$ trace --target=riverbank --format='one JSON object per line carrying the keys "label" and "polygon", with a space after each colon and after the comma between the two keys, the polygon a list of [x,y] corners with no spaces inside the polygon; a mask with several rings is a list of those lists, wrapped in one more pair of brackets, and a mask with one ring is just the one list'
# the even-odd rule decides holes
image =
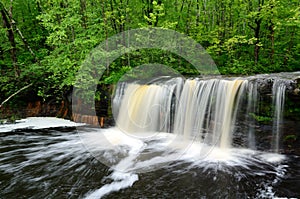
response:
{"label": "riverbank", "polygon": [[112,117],[106,116],[98,116],[88,115],[77,113],[72,113],[72,108],[69,102],[61,101],[60,103],[46,102],[36,101],[34,102],[30,102],[25,106],[20,106],[13,108],[8,107],[10,106],[5,106],[1,109],[0,114],[0,124],[7,123],[13,123],[19,119],[31,117],[56,117],[70,120],[79,123],[85,123],[94,127],[107,128],[115,124]]}

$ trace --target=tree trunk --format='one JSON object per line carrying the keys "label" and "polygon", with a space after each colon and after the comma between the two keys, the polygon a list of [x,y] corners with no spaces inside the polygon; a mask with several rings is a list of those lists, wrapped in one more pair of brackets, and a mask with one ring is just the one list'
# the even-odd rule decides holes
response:
{"label": "tree trunk", "polygon": [[37,63],[38,61],[38,60],[35,53],[33,51],[28,43],[26,39],[23,35],[19,28],[18,28],[14,22],[14,20],[12,23],[15,29],[21,38],[24,44],[27,48],[31,54],[34,58]]}
{"label": "tree trunk", "polygon": [[260,34],[261,20],[259,19],[260,20],[255,20],[256,26],[254,30],[255,32],[255,37],[256,39],[254,51],[254,57],[255,65],[259,64],[258,63],[259,57],[259,52],[260,48],[259,44],[260,40]]}
{"label": "tree trunk", "polygon": [[187,35],[189,35],[190,25],[190,14],[191,8],[192,0],[188,3],[187,12],[186,27],[186,31],[185,31]]}
{"label": "tree trunk", "polygon": [[293,46],[295,34],[295,28],[293,28],[291,32],[290,40],[289,42],[289,46],[287,50],[286,49],[286,54],[284,56],[284,65],[286,66],[288,63],[289,57]]}
{"label": "tree trunk", "polygon": [[197,0],[196,3],[196,27],[198,27],[200,22],[200,4],[199,0]]}
{"label": "tree trunk", "polygon": [[82,17],[81,16],[82,23],[81,23],[83,28],[86,29],[87,29],[87,23],[86,8],[86,0],[80,0],[80,13]]}
{"label": "tree trunk", "polygon": [[[181,16],[179,13],[178,17],[177,22],[175,29],[175,31],[179,28],[180,20],[181,20]],[[185,4],[185,0],[183,0],[181,5],[180,12],[181,14],[183,12],[184,4]]]}
{"label": "tree trunk", "polygon": [[[254,50],[254,59],[255,65],[257,65],[259,60],[260,42],[260,35],[262,19],[261,16],[261,9],[264,4],[264,0],[259,0],[258,3],[258,9],[257,7],[258,12],[256,16],[254,21],[255,27],[250,24],[250,23],[248,24],[250,28],[254,31],[254,37],[256,38]],[[250,4],[249,7],[251,10],[251,1],[248,3]]]}
{"label": "tree trunk", "polygon": [[[106,46],[106,50],[108,50],[108,40],[107,42],[108,36],[108,32],[107,28],[108,26],[107,21],[107,17],[105,13],[105,4],[103,0],[102,5],[102,16],[104,20],[105,32],[105,38]],[[107,61],[106,66],[106,71],[107,75],[109,75],[109,71],[110,73],[109,68],[108,60],[106,57],[106,63]],[[112,3],[112,1],[110,2]],[[112,6],[112,4],[110,5]]]}
{"label": "tree trunk", "polygon": [[[110,2],[110,6],[112,14],[112,17],[111,18],[112,24],[116,34],[118,33],[117,24],[114,14],[114,8],[113,1],[111,0]],[[103,11],[104,12],[104,5],[102,8]],[[105,16],[105,20],[106,20],[106,16]],[[104,13],[102,14],[106,15],[104,14],[106,13]],[[106,22],[105,23],[106,25]],[[107,30],[107,27],[106,28]]]}
{"label": "tree trunk", "polygon": [[274,49],[275,35],[274,37],[275,33],[274,24],[272,21],[271,24],[269,28],[270,32],[271,46],[270,61],[272,65],[274,62],[274,51],[275,53]]}
{"label": "tree trunk", "polygon": [[[270,23],[269,27],[270,35],[271,45],[270,60],[270,64],[274,64],[274,45],[275,35],[274,37],[275,33],[275,25],[272,18],[271,20],[270,18]],[[274,8],[274,4],[271,4],[270,8],[270,12],[273,17],[274,14],[273,10]]]}
{"label": "tree trunk", "polygon": [[16,48],[15,37],[12,24],[9,22],[12,20],[8,19],[11,17],[12,13],[12,9],[10,9],[10,14],[6,11],[3,4],[1,2],[1,13],[3,21],[3,25],[7,30],[7,34],[9,41],[11,45],[10,53],[13,67],[15,72],[15,76],[18,77],[20,76],[20,72],[19,68],[17,64],[17,57],[16,52],[17,52]]}

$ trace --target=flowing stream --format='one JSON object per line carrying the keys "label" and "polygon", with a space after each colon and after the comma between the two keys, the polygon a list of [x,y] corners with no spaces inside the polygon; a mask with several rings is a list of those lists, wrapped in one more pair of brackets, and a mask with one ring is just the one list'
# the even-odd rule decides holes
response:
{"label": "flowing stream", "polygon": [[[283,111],[287,84],[275,80],[271,89],[273,98],[270,103],[274,103],[273,124],[270,136],[270,144],[259,148],[259,141],[256,137],[253,115],[256,111],[259,100],[258,88],[261,83],[254,77],[236,79],[232,78],[188,79],[174,78],[149,84],[141,84],[137,82],[119,84],[113,100],[113,110],[116,120],[116,126],[106,129],[99,129],[57,118],[29,118],[18,121],[14,124],[0,125],[0,198],[255,198],[298,197],[300,193],[300,162],[298,156],[280,154],[281,124],[284,120],[282,115]],[[241,121],[246,121],[246,126],[241,127]]]}

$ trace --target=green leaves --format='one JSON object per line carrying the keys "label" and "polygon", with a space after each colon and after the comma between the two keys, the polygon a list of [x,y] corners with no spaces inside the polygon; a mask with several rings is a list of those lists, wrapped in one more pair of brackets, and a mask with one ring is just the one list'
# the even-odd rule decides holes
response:
{"label": "green leaves", "polygon": [[112,71],[108,77],[104,78],[103,83],[106,84],[116,84],[126,73],[132,69],[130,66],[125,66],[120,69],[121,70],[116,71]]}
{"label": "green leaves", "polygon": [[[19,35],[15,34],[17,61],[21,74],[19,79],[15,79],[11,53],[12,47],[7,34],[7,28],[4,28],[2,18],[0,29],[0,91],[6,96],[15,90],[15,85],[22,87],[27,82],[36,82],[31,88],[33,92],[44,98],[61,97],[74,85],[74,80],[78,70],[90,52],[98,45],[110,37],[126,30],[148,27],[159,27],[176,30],[187,35],[197,41],[208,51],[223,74],[245,74],[299,70],[300,50],[300,13],[299,0],[270,0],[244,1],[214,0],[210,1],[190,0],[181,1],[151,0],[140,1],[136,0],[49,0],[14,0],[11,5],[11,0],[3,0],[3,5],[7,8],[12,7],[12,17],[36,55],[38,62],[29,52]],[[97,83],[106,84],[114,84],[121,77],[137,66],[150,63],[159,63],[170,67],[185,75],[195,75],[197,71],[183,58],[161,49],[143,49],[125,54],[111,64],[105,72],[103,78]],[[158,41],[141,39],[141,43]]]}
{"label": "green leaves", "polygon": [[257,115],[253,113],[249,113],[250,116],[252,117],[258,122],[265,124],[267,124],[272,121],[272,117],[264,116]]}

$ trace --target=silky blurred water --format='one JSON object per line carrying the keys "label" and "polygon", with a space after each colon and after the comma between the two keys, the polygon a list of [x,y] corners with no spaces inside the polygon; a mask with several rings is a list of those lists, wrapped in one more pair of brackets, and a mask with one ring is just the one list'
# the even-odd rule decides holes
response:
{"label": "silky blurred water", "polygon": [[[192,146],[179,156],[173,159],[174,154],[161,152],[156,148],[159,141],[157,137],[155,139],[140,140],[140,142],[114,143],[116,147],[106,146],[97,147],[94,142],[89,145],[90,140],[98,139],[100,135],[111,133],[111,137],[119,136],[120,132],[114,128],[102,130],[85,127],[61,127],[41,129],[32,129],[29,124],[26,129],[22,128],[15,130],[11,129],[6,132],[2,129],[0,136],[0,198],[131,198],[253,198],[298,197],[300,193],[300,162],[299,157],[281,155],[239,148],[234,148],[229,151],[229,157],[217,157],[213,153],[219,154],[218,148],[205,158],[197,158],[198,154],[194,153],[198,146]],[[103,154],[115,161],[114,166],[110,168],[101,162]],[[131,148],[140,149],[142,153],[133,154]],[[152,169],[147,170],[147,166],[152,165]]]}

